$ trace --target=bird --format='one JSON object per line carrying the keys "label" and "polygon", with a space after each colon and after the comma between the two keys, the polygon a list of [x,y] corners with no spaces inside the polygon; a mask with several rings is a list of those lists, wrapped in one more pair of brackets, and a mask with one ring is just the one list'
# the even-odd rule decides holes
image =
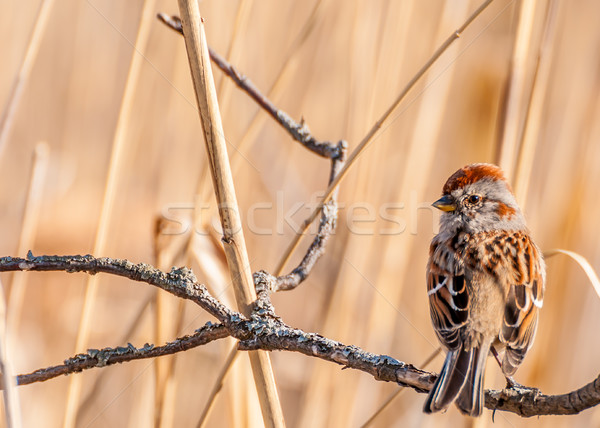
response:
{"label": "bird", "polygon": [[464,415],[476,417],[481,415],[484,403],[484,375],[488,353],[504,349],[501,369],[509,382],[532,345],[537,328],[539,311],[542,306],[546,274],[542,253],[533,241],[515,197],[501,169],[496,165],[484,163],[466,165],[450,176],[443,187],[442,197],[431,205],[442,211],[439,233],[432,239],[427,266],[427,290],[431,319],[437,338],[447,352],[441,371],[424,404],[424,413],[446,410],[453,401]]}

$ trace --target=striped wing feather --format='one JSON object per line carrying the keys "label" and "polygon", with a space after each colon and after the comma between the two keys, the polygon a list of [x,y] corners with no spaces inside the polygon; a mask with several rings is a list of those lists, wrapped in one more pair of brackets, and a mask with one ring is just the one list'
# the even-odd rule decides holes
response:
{"label": "striped wing feather", "polygon": [[[466,324],[468,317],[468,305],[469,301],[468,290],[463,273],[453,274],[444,270],[430,259],[427,280],[427,285],[431,317],[435,331],[441,343],[448,349],[456,349],[460,346],[459,333],[461,328]],[[436,250],[432,247],[432,252]]]}
{"label": "striped wing feather", "polygon": [[544,263],[539,251],[527,235],[519,234],[514,237],[520,248],[516,255],[511,255],[511,261],[514,268],[515,276],[508,292],[502,329],[500,333],[500,340],[507,345],[503,363],[503,371],[508,375],[512,375],[522,362],[533,341],[537,329],[538,313],[542,305],[545,277]]}

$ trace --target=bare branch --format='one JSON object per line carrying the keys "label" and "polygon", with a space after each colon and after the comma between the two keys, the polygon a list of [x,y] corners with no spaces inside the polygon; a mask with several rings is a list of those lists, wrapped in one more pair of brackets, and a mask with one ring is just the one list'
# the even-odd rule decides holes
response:
{"label": "bare branch", "polygon": [[[278,327],[270,331],[257,332],[251,339],[240,342],[239,348],[244,350],[259,349],[292,351],[319,358],[370,374],[377,380],[394,382],[411,387],[418,392],[426,392],[432,387],[438,375],[418,369],[410,364],[404,363],[388,356],[372,354],[352,345],[346,345],[323,337],[314,333],[307,333],[286,326],[286,328]],[[488,409],[507,411],[525,417],[548,415],[572,415],[600,404],[600,375],[594,381],[572,392],[558,395],[548,395],[541,393],[538,389],[519,386],[501,390],[486,390],[485,404]]]}
{"label": "bare branch", "polygon": [[136,348],[130,343],[125,347],[94,349],[88,349],[86,353],[78,354],[66,360],[63,364],[37,370],[31,373],[17,376],[17,385],[24,385],[45,381],[62,375],[66,375],[97,367],[102,367],[136,360],[153,358],[180,352],[229,336],[227,328],[222,324],[212,324],[208,323],[193,334],[181,337],[163,346],[156,347],[150,344],[146,344],[140,348]]}
{"label": "bare branch", "polygon": [[[178,296],[195,302],[217,318],[222,323],[217,325],[207,324],[193,335],[180,338],[164,346],[155,348],[148,344],[139,349],[132,346],[88,351],[65,361],[64,365],[46,368],[18,377],[19,385],[48,379],[60,375],[116,363],[180,352],[229,335],[239,339],[239,349],[246,350],[293,351],[339,364],[346,368],[356,369],[370,374],[377,380],[395,382],[412,388],[419,392],[426,392],[432,387],[438,375],[417,368],[388,356],[369,353],[356,346],[343,344],[314,333],[308,333],[287,325],[276,315],[269,299],[269,291],[263,287],[257,286],[257,298],[250,319],[237,312],[230,310],[211,296],[203,285],[199,284],[190,270],[185,268],[173,269],[168,273],[164,273],[146,264],[134,264],[125,260],[84,256],[43,256],[35,257],[30,253],[26,259],[6,257],[0,258],[0,271],[55,271],[99,273],[104,272],[151,284]],[[600,375],[594,381],[572,392],[558,395],[545,395],[536,389],[516,385],[505,390],[486,390],[486,408],[512,412],[525,417],[544,415],[571,415],[600,404]]]}

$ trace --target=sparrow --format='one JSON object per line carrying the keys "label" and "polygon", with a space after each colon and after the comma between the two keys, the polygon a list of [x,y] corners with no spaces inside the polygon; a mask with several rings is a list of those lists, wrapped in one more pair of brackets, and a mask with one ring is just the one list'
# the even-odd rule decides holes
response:
{"label": "sparrow", "polygon": [[532,345],[537,327],[539,310],[542,306],[545,283],[545,264],[541,252],[531,239],[523,214],[501,169],[493,164],[478,163],[465,166],[449,177],[443,188],[443,196],[432,204],[442,211],[439,233],[432,239],[427,266],[427,289],[431,319],[437,337],[447,352],[442,369],[424,404],[424,413],[430,413],[445,410],[453,401],[462,413],[471,416],[481,416],[484,403],[484,376],[486,361],[492,347],[498,350],[505,348],[501,368],[508,380],[514,374]]}

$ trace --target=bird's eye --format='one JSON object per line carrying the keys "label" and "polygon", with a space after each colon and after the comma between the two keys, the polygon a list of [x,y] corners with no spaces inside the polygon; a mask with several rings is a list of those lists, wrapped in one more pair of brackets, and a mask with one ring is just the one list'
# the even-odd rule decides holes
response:
{"label": "bird's eye", "polygon": [[469,196],[468,200],[470,204],[474,205],[478,204],[481,200],[481,196],[474,194]]}

